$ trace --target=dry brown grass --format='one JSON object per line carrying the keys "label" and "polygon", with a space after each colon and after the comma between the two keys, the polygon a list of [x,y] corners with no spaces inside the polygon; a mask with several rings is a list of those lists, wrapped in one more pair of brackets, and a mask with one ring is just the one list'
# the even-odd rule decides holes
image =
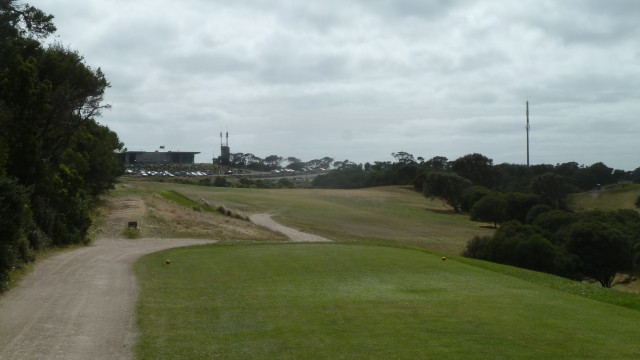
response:
{"label": "dry brown grass", "polygon": [[263,241],[286,240],[281,234],[270,231],[245,220],[234,218],[217,213],[196,211],[192,208],[179,205],[156,194],[147,193],[142,191],[134,185],[128,184],[120,184],[110,195],[104,198],[104,203],[100,211],[101,217],[97,230],[98,236],[121,237],[129,221],[137,221],[142,237],[153,237],[166,238],[170,237],[185,238],[204,238],[220,240],[259,240]]}

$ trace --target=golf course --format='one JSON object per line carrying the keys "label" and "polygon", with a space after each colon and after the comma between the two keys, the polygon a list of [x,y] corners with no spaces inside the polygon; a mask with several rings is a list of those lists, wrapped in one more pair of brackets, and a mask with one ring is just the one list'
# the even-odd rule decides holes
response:
{"label": "golf course", "polygon": [[[139,334],[134,351],[138,359],[178,358],[193,359],[232,358],[279,359],[320,358],[473,359],[633,359],[639,357],[640,296],[617,288],[603,289],[597,284],[575,282],[555,276],[459,257],[468,239],[475,235],[491,234],[493,229],[453,213],[438,201],[432,201],[406,187],[387,187],[358,190],[262,189],[215,188],[128,180],[111,193],[111,201],[138,198],[145,202],[145,213],[140,213],[141,237],[217,237],[218,243],[165,250],[141,257],[133,266],[140,286],[135,314]],[[320,243],[300,243],[248,222],[241,214],[267,213],[280,224],[332,240]],[[605,191],[598,196],[608,203]],[[210,227],[223,228],[218,235]]]}

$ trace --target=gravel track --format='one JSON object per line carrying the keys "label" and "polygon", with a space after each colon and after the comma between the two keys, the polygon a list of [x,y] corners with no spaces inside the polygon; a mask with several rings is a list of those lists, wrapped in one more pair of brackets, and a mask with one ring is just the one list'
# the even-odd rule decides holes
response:
{"label": "gravel track", "polygon": [[274,221],[269,214],[261,213],[263,214],[256,214],[250,215],[250,220],[254,223],[258,225],[263,226],[269,229],[274,231],[279,232],[287,236],[291,241],[298,242],[327,242],[331,241],[331,240],[318,235],[311,234],[300,231],[280,224]]}
{"label": "gravel track", "polygon": [[143,255],[168,248],[215,242],[211,240],[163,239],[131,239],[97,239],[94,245],[60,253],[37,263],[32,273],[28,274],[17,287],[0,297],[0,360],[17,359],[76,359],[80,360],[119,359],[133,359],[132,347],[136,336],[134,309],[137,292],[137,284],[132,270],[134,261]]}

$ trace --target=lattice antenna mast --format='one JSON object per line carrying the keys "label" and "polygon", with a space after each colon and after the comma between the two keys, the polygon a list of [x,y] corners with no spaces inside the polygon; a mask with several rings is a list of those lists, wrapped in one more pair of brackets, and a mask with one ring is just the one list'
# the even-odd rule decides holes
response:
{"label": "lattice antenna mast", "polygon": [[526,132],[527,160],[527,167],[531,166],[530,165],[530,161],[529,144],[529,133],[530,129],[529,116],[529,104],[527,100],[526,105]]}

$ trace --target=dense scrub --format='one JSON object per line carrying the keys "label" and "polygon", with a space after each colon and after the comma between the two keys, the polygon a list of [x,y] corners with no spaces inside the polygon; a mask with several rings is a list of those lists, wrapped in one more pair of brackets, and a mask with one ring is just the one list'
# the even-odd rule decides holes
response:
{"label": "dense scrub", "polygon": [[493,236],[475,237],[467,244],[464,256],[506,264],[559,275],[576,279],[592,278],[596,280],[604,287],[610,287],[617,272],[632,269],[639,259],[640,251],[640,214],[633,210],[602,211],[597,210],[574,213],[558,210],[549,210],[531,218],[532,224],[525,224],[515,221],[504,223]]}
{"label": "dense scrub", "polygon": [[102,103],[104,91],[109,85],[101,70],[88,67],[79,54],[57,44],[45,45],[39,41],[56,31],[50,16],[31,6],[19,4],[12,0],[0,0],[0,65],[0,164],[0,291],[5,285],[9,271],[33,259],[34,251],[50,246],[87,242],[87,230],[91,224],[91,211],[97,197],[112,187],[123,168],[117,153],[123,146],[116,134],[95,120],[107,106]]}

